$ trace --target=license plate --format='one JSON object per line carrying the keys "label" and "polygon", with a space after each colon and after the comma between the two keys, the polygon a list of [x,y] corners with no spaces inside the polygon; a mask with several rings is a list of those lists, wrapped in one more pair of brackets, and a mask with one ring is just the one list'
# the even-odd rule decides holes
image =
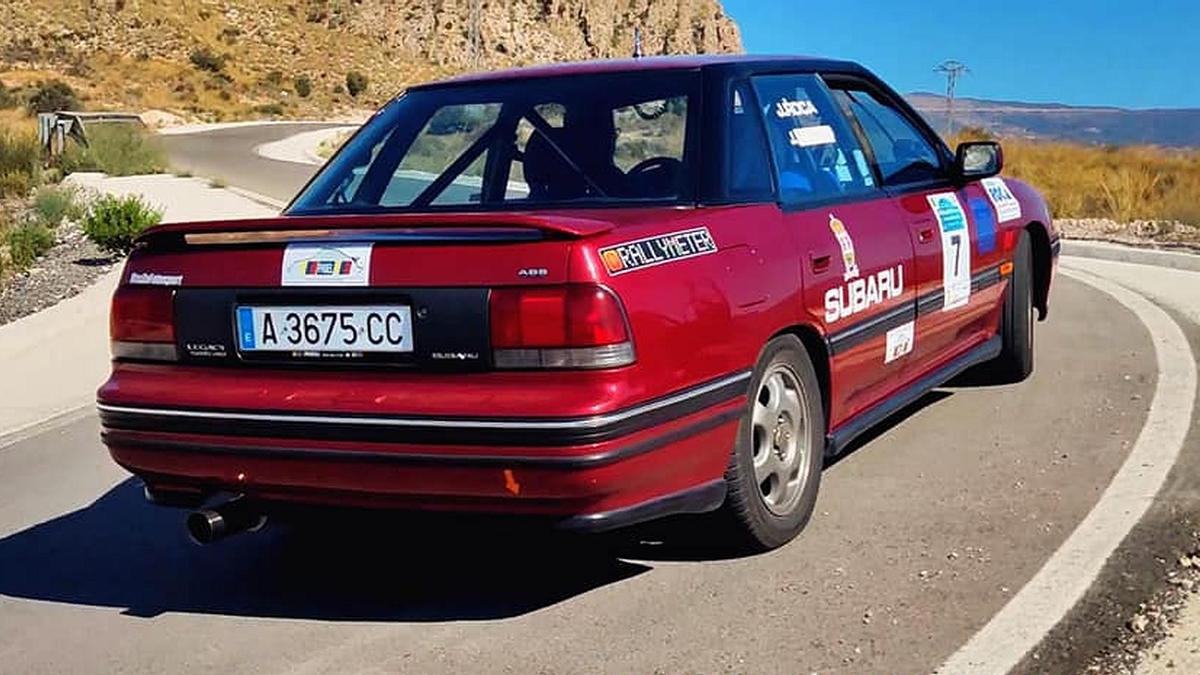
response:
{"label": "license plate", "polygon": [[280,352],[412,352],[413,340],[410,307],[393,305],[364,305],[360,306],[239,306],[236,311],[239,348],[242,352],[271,351]]}

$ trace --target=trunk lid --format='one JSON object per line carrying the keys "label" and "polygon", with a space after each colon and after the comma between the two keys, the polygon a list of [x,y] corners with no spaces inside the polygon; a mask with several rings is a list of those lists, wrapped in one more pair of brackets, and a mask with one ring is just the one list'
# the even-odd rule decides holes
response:
{"label": "trunk lid", "polygon": [[[491,287],[562,284],[571,280],[571,259],[576,240],[612,230],[612,223],[575,217],[495,213],[473,214],[301,217],[161,225],[145,232],[126,266],[125,284],[174,286],[175,339],[181,363],[247,367],[258,365],[416,368],[423,370],[486,370],[492,367],[489,343],[488,297]],[[392,318],[409,333],[398,339],[405,349],[372,351],[362,340],[343,350],[276,349],[264,347],[264,312],[275,317],[270,331],[278,331],[294,312],[332,337],[340,322],[358,326],[355,337],[368,326],[379,328]],[[245,332],[256,325],[257,336]]]}

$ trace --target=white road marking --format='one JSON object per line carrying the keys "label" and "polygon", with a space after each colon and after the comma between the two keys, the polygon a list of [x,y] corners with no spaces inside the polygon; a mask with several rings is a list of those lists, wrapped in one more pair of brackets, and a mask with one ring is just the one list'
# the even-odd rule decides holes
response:
{"label": "white road marking", "polygon": [[1162,308],[1127,288],[1082,271],[1062,269],[1063,273],[1106,293],[1131,310],[1150,331],[1156,354],[1158,378],[1147,419],[1130,454],[1095,506],[1040,570],[992,619],[936,671],[948,675],[1001,674],[1010,671],[1072,609],[1096,579],[1111,554],[1148,509],[1181,451],[1191,424],[1197,383],[1197,370],[1194,356],[1181,328]]}

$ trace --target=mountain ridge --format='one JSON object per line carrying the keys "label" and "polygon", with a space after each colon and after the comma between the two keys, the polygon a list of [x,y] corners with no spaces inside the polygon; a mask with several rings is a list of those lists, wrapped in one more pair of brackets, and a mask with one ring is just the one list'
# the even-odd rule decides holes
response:
{"label": "mountain ridge", "polygon": [[[1200,108],[1159,108],[1133,109],[1114,106],[1093,106],[983,99],[971,97],[955,97],[955,126],[960,129],[965,126],[982,128],[1001,136],[1107,145],[1154,145],[1173,148],[1200,148]],[[946,127],[946,97],[927,92],[912,92],[904,96],[939,132]]]}

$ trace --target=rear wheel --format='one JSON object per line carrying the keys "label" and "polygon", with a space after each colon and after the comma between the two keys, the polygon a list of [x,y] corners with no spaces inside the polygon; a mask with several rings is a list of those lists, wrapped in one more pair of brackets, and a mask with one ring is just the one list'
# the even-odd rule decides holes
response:
{"label": "rear wheel", "polygon": [[782,336],[769,342],[753,375],[746,412],[739,428],[737,442],[725,474],[728,490],[723,514],[732,524],[739,543],[753,550],[767,550],[783,545],[795,537],[806,525],[814,508],[821,476],[825,443],[825,424],[818,381],[811,359],[800,340],[793,336]]}
{"label": "rear wheel", "polygon": [[1025,380],[1032,373],[1034,364],[1034,325],[1035,321],[1032,291],[1033,277],[1031,240],[1028,232],[1022,232],[1014,252],[1013,267],[1003,306],[999,334],[1002,340],[1002,350],[999,356],[987,366],[988,379],[997,383],[1015,383]]}

